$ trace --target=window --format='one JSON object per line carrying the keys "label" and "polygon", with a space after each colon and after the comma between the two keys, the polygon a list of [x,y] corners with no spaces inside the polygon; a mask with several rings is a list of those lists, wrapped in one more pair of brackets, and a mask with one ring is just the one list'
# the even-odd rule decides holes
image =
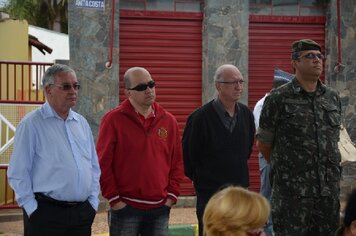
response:
{"label": "window", "polygon": [[133,10],[158,11],[167,11],[188,12],[202,12],[203,10],[203,6],[204,0],[120,0],[120,9]]}
{"label": "window", "polygon": [[298,16],[310,16],[308,15],[316,16],[320,15],[321,16],[325,15],[325,10],[327,5],[329,1],[327,0],[250,0],[249,5],[250,3],[250,14],[257,15],[275,15]]}

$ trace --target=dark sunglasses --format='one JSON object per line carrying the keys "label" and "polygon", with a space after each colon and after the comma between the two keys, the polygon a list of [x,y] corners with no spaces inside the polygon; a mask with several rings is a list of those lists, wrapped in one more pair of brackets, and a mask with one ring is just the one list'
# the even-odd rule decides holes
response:
{"label": "dark sunglasses", "polygon": [[72,84],[64,84],[60,85],[54,84],[49,84],[55,86],[59,88],[64,91],[68,91],[72,89],[73,88],[75,90],[79,90],[80,88],[80,84],[74,83],[76,84],[70,85]]}
{"label": "dark sunglasses", "polygon": [[155,81],[152,80],[150,81],[146,84],[139,84],[136,86],[132,88],[128,88],[128,90],[143,91],[144,91],[148,88],[147,87],[151,88],[155,87]]}
{"label": "dark sunglasses", "polygon": [[317,58],[321,60],[325,59],[324,58],[324,56],[320,53],[315,53],[317,54],[312,53],[308,53],[302,56],[299,57],[303,57],[309,59],[313,59]]}

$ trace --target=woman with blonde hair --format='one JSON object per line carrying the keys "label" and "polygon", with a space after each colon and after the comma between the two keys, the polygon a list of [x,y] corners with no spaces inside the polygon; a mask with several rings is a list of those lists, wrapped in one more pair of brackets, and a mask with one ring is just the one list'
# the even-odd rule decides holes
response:
{"label": "woman with blonde hair", "polygon": [[209,201],[206,207],[203,218],[204,232],[204,236],[265,236],[263,228],[264,224],[267,222],[270,212],[270,206],[267,200],[263,196],[240,187],[236,187],[230,186],[214,194],[212,198]]}

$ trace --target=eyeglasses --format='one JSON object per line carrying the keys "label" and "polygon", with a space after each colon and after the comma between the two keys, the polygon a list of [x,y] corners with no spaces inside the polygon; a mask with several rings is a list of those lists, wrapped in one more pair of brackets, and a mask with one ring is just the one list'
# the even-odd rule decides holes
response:
{"label": "eyeglasses", "polygon": [[237,80],[233,81],[216,81],[219,83],[228,84],[232,84],[236,86],[237,85],[243,85],[244,81],[245,80]]}
{"label": "eyeglasses", "polygon": [[55,86],[59,88],[64,91],[68,91],[72,89],[73,88],[75,90],[79,90],[80,88],[80,84],[74,83],[75,84],[70,85],[72,84],[64,84],[60,85],[54,84],[49,84]]}
{"label": "eyeglasses", "polygon": [[320,53],[315,53],[317,54],[312,53],[308,53],[304,55],[302,55],[298,58],[303,57],[309,59],[313,59],[318,58],[319,60],[323,60],[324,58],[324,56]]}
{"label": "eyeglasses", "polygon": [[128,88],[128,90],[143,91],[145,91],[147,88],[148,87],[152,89],[154,86],[155,88],[155,81],[152,80],[150,81],[146,84],[139,84],[136,86],[132,88]]}

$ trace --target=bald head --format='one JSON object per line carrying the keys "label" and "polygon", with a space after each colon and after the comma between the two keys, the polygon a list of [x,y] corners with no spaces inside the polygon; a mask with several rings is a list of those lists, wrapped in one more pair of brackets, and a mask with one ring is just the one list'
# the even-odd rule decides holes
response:
{"label": "bald head", "polygon": [[135,77],[139,77],[143,75],[145,77],[151,77],[150,73],[145,68],[141,67],[132,67],[127,70],[124,75],[124,87],[127,89],[132,87],[132,83],[131,78]]}

